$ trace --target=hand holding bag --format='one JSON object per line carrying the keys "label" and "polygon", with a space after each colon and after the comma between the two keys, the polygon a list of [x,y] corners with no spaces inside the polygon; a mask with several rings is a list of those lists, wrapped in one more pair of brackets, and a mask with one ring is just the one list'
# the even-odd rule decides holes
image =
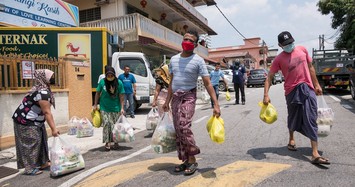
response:
{"label": "hand holding bag", "polygon": [[266,104],[268,105],[263,104],[263,102],[260,102],[258,103],[261,108],[260,112],[259,117],[261,120],[268,124],[272,124],[273,123],[277,120],[278,114],[274,106],[270,103]]}
{"label": "hand holding bag", "polygon": [[220,117],[212,116],[208,121],[206,127],[209,135],[212,141],[220,144],[224,142],[225,141],[225,137],[224,120]]}
{"label": "hand holding bag", "polygon": [[93,124],[94,127],[97,128],[101,127],[102,122],[101,117],[100,110],[95,110],[93,109],[91,113]]}
{"label": "hand holding bag", "polygon": [[153,149],[156,153],[168,153],[176,150],[176,135],[175,128],[168,112],[164,112],[164,114],[153,134],[152,138],[151,145]]}

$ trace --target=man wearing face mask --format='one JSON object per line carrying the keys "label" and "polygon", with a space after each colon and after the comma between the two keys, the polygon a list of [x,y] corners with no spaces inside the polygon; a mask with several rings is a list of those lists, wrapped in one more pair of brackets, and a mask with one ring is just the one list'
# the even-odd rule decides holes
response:
{"label": "man wearing face mask", "polygon": [[239,61],[236,61],[233,66],[231,66],[232,71],[233,73],[233,77],[232,82],[234,83],[235,97],[235,104],[239,104],[239,91],[240,89],[242,105],[245,105],[245,85],[244,87],[245,79],[245,75],[246,71],[244,66],[241,66]]}
{"label": "man wearing face mask", "polygon": [[189,31],[183,36],[182,46],[183,52],[172,57],[170,61],[169,68],[171,83],[168,89],[168,95],[163,107],[163,108],[166,113],[169,109],[169,105],[171,100],[171,105],[174,125],[176,133],[176,141],[178,157],[183,163],[175,167],[175,172],[184,172],[185,175],[192,175],[197,169],[198,164],[197,164],[195,156],[200,153],[200,148],[196,145],[191,127],[192,123],[192,119],[195,111],[196,97],[196,89],[198,76],[201,76],[204,84],[214,104],[213,115],[219,117],[220,115],[220,108],[215,92],[211,83],[209,74],[203,58],[193,52],[194,48],[197,48],[199,37],[197,31]]}
{"label": "man wearing face mask", "polygon": [[272,64],[267,78],[265,82],[263,102],[266,106],[270,101],[268,93],[271,85],[271,81],[276,73],[277,73],[280,69],[285,77],[284,87],[288,113],[288,118],[287,120],[289,132],[289,141],[287,147],[290,151],[295,151],[297,150],[294,137],[294,130],[309,138],[311,142],[312,152],[311,162],[314,164],[331,164],[327,158],[320,156],[318,149],[318,137],[317,132],[318,128],[316,123],[317,115],[317,102],[316,95],[322,95],[322,90],[316,77],[314,68],[312,64],[312,60],[307,51],[303,46],[295,46],[293,41],[295,41],[290,32],[285,31],[278,34],[278,40],[279,46],[284,50],[275,59]]}

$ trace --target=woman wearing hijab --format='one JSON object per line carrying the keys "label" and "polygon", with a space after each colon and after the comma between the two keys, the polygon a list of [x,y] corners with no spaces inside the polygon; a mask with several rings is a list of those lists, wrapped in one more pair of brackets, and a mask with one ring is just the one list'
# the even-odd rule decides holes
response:
{"label": "woman wearing hijab", "polygon": [[[110,66],[105,66],[105,78],[101,79],[96,89],[95,99],[94,104],[94,110],[97,110],[97,104],[100,103],[100,110],[102,122],[103,130],[103,143],[105,143],[105,149],[110,152],[111,146],[111,142],[113,142],[112,132],[114,125],[117,121],[120,115],[124,114],[124,93],[125,93],[124,89],[123,84],[116,76],[114,68]],[[114,148],[118,150],[118,143],[115,143]]]}
{"label": "woman wearing hijab", "polygon": [[154,107],[158,106],[158,111],[160,116],[162,116],[164,112],[163,108],[162,107],[164,104],[167,97],[168,89],[170,82],[170,76],[168,68],[168,65],[164,65],[160,67],[159,70],[160,75],[156,78],[156,86],[155,90],[154,99],[152,105]]}
{"label": "woman wearing hijab", "polygon": [[14,129],[16,146],[17,164],[18,169],[25,168],[24,174],[29,175],[37,175],[42,173],[41,170],[50,166],[48,152],[47,134],[44,122],[46,121],[51,128],[52,136],[57,137],[60,133],[56,128],[51,110],[51,104],[55,109],[55,102],[53,94],[50,88],[50,84],[55,84],[54,72],[47,69],[39,69],[34,72],[34,85],[24,98],[19,106],[14,113],[12,117],[14,121]]}

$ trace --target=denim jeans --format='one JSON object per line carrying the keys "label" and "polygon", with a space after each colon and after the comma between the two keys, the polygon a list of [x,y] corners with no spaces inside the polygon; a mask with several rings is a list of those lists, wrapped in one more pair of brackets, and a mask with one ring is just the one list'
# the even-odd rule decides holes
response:
{"label": "denim jeans", "polygon": [[[219,85],[214,85],[213,87],[215,91],[217,100],[218,100],[219,94]],[[211,106],[214,107],[214,104],[211,98]]]}
{"label": "denim jeans", "polygon": [[128,112],[127,109],[128,111],[127,104],[127,100],[129,103],[129,109],[130,115],[134,115],[134,108],[133,104],[134,102],[133,97],[133,93],[129,93],[131,94],[124,94],[124,109],[126,113]]}

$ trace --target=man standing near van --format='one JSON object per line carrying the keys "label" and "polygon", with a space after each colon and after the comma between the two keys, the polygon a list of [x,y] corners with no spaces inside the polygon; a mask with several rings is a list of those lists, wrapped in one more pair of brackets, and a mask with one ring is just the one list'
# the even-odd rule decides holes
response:
{"label": "man standing near van", "polygon": [[192,52],[198,45],[199,37],[197,31],[187,31],[183,38],[182,45],[183,51],[170,59],[169,69],[171,80],[171,84],[169,85],[167,98],[163,106],[165,112],[169,111],[169,104],[172,99],[171,105],[174,125],[176,133],[176,142],[178,157],[183,163],[175,167],[175,172],[184,172],[184,175],[192,175],[197,169],[198,165],[195,156],[200,153],[200,148],[196,145],[191,127],[192,123],[192,119],[195,111],[197,82],[198,76],[201,76],[204,84],[214,104],[213,115],[219,117],[220,115],[220,107],[210,80],[206,65],[202,57]]}
{"label": "man standing near van", "polygon": [[127,112],[127,100],[129,103],[130,118],[135,118],[134,111],[134,105],[133,107],[134,100],[134,96],[136,93],[136,81],[135,77],[131,74],[130,73],[130,68],[129,66],[125,66],[124,69],[124,73],[119,75],[117,79],[121,80],[124,86],[125,93],[124,96],[124,106],[126,114]]}

